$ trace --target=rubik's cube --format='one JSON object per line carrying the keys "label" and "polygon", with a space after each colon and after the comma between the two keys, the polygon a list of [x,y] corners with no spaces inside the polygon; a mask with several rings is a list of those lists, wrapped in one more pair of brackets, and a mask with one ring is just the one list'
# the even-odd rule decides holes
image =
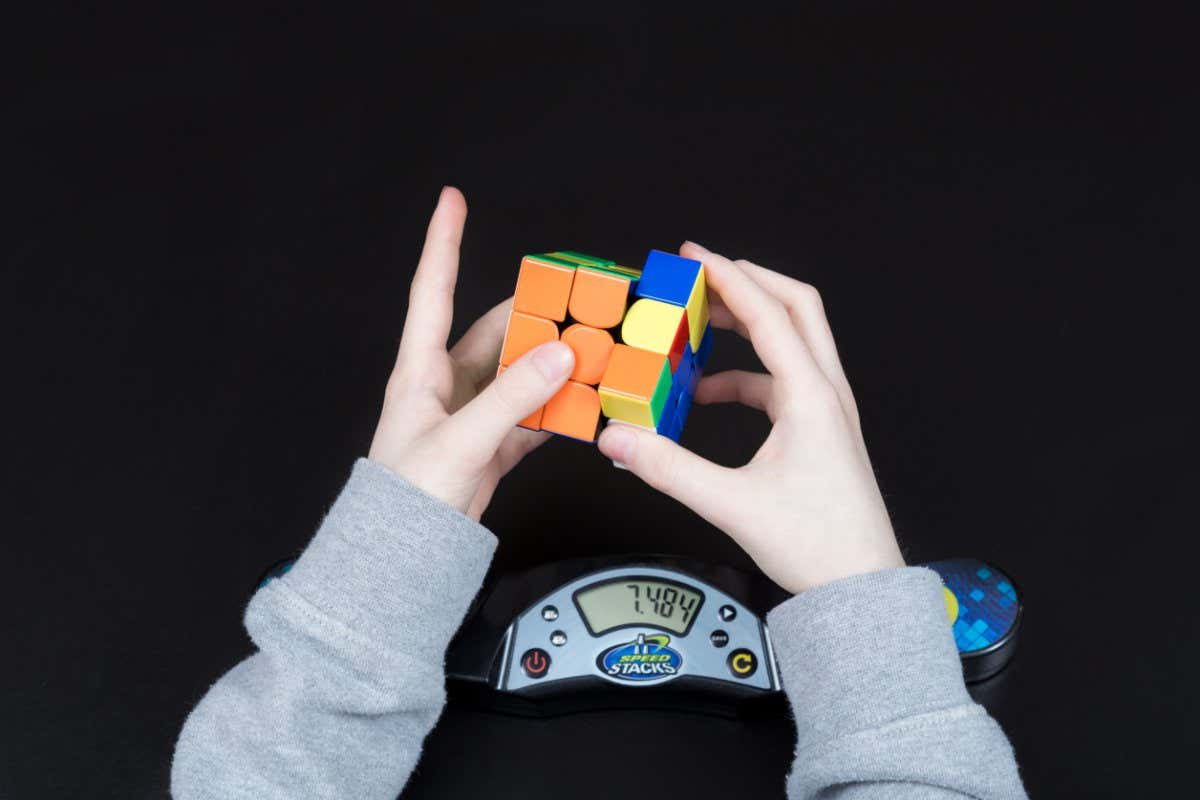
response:
{"label": "rubik's cube", "polygon": [[575,354],[575,369],[567,383],[546,405],[520,423],[520,427],[546,431],[584,441],[595,441],[600,416],[649,429],[678,441],[712,345],[704,267],[700,262],[652,250],[641,271],[570,250],[523,257],[501,356],[499,372],[537,345],[558,339],[569,345]]}

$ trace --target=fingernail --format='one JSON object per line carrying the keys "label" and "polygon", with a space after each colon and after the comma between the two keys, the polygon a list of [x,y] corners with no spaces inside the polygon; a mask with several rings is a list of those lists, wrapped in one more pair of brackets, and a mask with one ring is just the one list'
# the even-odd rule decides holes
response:
{"label": "fingernail", "polygon": [[600,450],[614,462],[614,466],[622,468],[631,461],[636,445],[636,434],[620,425],[614,425],[610,424],[602,433],[598,443]]}
{"label": "fingernail", "polygon": [[549,342],[539,347],[532,355],[532,360],[535,366],[547,381],[558,380],[564,375],[570,372],[574,365],[574,354],[569,346],[561,342]]}
{"label": "fingernail", "polygon": [[710,252],[707,248],[700,244],[691,240],[685,240],[680,248],[689,246],[701,250],[705,252]]}

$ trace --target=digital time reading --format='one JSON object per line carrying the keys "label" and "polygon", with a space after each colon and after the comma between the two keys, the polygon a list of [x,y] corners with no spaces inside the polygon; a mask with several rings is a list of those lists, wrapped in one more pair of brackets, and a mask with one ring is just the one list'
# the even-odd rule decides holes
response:
{"label": "digital time reading", "polygon": [[596,637],[616,628],[640,625],[653,626],[685,636],[704,602],[704,594],[683,584],[659,579],[629,577],[611,580],[583,588],[574,594],[574,600],[589,631]]}

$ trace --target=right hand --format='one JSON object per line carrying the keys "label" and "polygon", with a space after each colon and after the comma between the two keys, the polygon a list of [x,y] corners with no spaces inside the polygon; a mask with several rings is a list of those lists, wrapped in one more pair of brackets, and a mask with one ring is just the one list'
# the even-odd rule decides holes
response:
{"label": "right hand", "polygon": [[813,287],[746,261],[732,261],[689,242],[679,249],[681,255],[704,263],[714,327],[733,330],[749,339],[769,374],[732,370],[704,377],[696,388],[695,403],[739,402],[765,412],[774,427],[750,462],[736,469],[723,467],[699,457],[665,437],[624,425],[608,425],[599,439],[599,449],[657,489],[678,500],[733,538],[771,579],[793,594],[848,576],[905,566],[868,457],[854,399],[843,371],[819,295]]}

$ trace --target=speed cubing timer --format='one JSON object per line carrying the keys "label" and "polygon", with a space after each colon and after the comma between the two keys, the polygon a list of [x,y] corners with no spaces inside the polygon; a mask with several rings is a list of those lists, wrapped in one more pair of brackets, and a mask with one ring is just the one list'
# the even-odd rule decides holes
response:
{"label": "speed cubing timer", "polygon": [[572,347],[576,366],[567,383],[546,405],[521,422],[521,427],[549,432],[589,442],[595,440],[601,415],[659,433],[678,441],[713,344],[703,263],[655,250],[649,254],[641,271],[570,250],[523,257],[500,360],[500,372],[537,345],[558,339]]}

